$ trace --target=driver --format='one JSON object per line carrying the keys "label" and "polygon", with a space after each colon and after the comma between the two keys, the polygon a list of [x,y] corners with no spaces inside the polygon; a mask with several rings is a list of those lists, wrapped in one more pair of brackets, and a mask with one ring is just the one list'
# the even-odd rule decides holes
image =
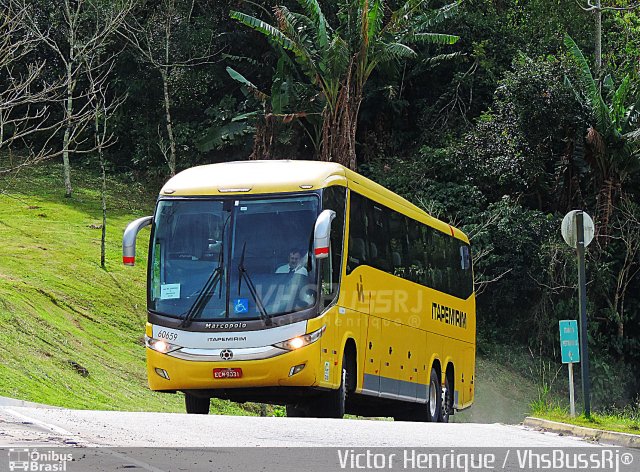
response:
{"label": "driver", "polygon": [[280,274],[288,273],[289,274],[298,274],[306,276],[308,275],[307,269],[302,265],[301,252],[299,249],[295,248],[291,249],[289,254],[288,263],[281,266],[276,269],[275,273]]}

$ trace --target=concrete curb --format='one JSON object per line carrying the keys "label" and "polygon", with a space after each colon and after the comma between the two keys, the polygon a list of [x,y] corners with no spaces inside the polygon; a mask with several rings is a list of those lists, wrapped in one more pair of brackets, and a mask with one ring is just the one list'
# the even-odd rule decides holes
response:
{"label": "concrete curb", "polygon": [[574,436],[611,445],[640,449],[640,435],[595,429],[558,422],[532,417],[526,417],[524,421],[524,425],[529,427],[542,429],[551,432]]}

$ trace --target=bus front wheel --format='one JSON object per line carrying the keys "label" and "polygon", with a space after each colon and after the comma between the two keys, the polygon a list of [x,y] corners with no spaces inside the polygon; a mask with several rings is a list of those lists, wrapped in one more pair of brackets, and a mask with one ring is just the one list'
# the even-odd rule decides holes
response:
{"label": "bus front wheel", "polygon": [[345,411],[348,385],[351,379],[348,367],[347,354],[343,357],[341,381],[339,388],[336,390],[332,390],[326,393],[319,398],[316,404],[317,412],[314,416],[326,418],[343,418]]}
{"label": "bus front wheel", "polygon": [[195,396],[189,393],[185,392],[185,400],[186,412],[189,414],[199,414],[208,415],[210,411],[210,406],[211,400],[207,397],[203,397]]}
{"label": "bus front wheel", "polygon": [[300,403],[296,404],[286,404],[286,417],[305,417],[309,416],[308,412],[308,408],[303,404]]}

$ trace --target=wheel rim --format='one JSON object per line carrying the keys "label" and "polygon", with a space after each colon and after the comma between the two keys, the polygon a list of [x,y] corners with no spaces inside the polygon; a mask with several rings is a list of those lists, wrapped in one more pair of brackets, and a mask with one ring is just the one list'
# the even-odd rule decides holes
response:
{"label": "wheel rim", "polygon": [[429,407],[431,418],[432,418],[436,417],[437,413],[437,394],[436,390],[437,388],[436,384],[433,380],[430,385],[429,400]]}
{"label": "wheel rim", "polygon": [[448,386],[448,382],[443,391],[442,396],[442,415],[443,419],[447,420],[450,412],[450,407],[451,395]]}

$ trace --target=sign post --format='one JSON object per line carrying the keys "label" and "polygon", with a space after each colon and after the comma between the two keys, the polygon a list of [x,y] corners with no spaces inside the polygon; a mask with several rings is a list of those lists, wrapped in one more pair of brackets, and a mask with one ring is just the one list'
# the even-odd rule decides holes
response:
{"label": "sign post", "polygon": [[570,415],[575,418],[574,380],[573,373],[573,364],[579,362],[580,362],[580,352],[578,330],[576,320],[563,320],[559,321],[562,362],[568,364],[569,376]]}
{"label": "sign post", "polygon": [[582,386],[584,402],[584,411],[585,417],[590,418],[590,390],[588,344],[586,306],[585,249],[593,239],[595,231],[593,221],[588,214],[580,210],[573,210],[565,215],[562,222],[561,232],[566,243],[572,247],[577,249],[578,269],[579,313],[580,349],[581,359]]}

